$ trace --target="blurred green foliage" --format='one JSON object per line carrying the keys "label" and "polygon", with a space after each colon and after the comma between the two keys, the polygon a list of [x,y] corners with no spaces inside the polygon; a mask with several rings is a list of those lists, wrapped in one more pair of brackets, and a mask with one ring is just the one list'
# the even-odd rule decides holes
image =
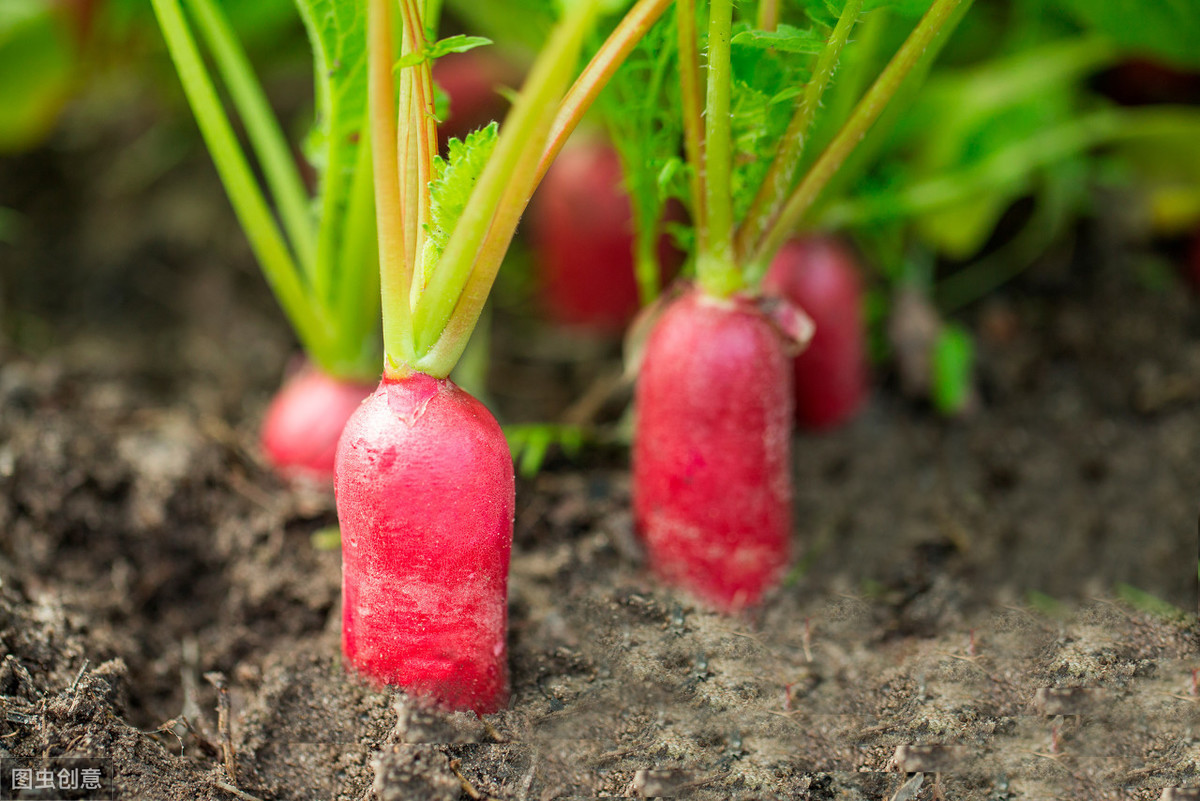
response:
{"label": "blurred green foliage", "polygon": [[0,154],[26,149],[41,140],[55,123],[59,111],[69,96],[74,78],[77,54],[67,20],[52,0],[5,0],[0,5]]}

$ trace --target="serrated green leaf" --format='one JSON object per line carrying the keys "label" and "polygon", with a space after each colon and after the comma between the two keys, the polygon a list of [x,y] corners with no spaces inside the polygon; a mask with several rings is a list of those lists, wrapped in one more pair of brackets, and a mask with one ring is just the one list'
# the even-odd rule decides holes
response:
{"label": "serrated green leaf", "polygon": [[791,25],[781,24],[773,32],[753,29],[743,30],[733,36],[731,43],[734,47],[744,47],[788,53],[816,55],[820,53],[824,47],[824,38],[814,30],[797,28]]}
{"label": "serrated green leaf", "polygon": [[443,39],[434,43],[421,53],[411,53],[403,57],[396,62],[393,69],[398,69],[415,66],[427,60],[432,61],[451,53],[461,53],[469,51],[478,47],[492,44],[492,39],[480,36],[469,36],[460,34]]}
{"label": "serrated green leaf", "polygon": [[448,144],[447,158],[434,157],[434,174],[430,182],[430,222],[424,227],[427,235],[422,261],[423,275],[428,276],[438,262],[455,227],[465,208],[471,192],[483,171],[498,139],[498,125],[494,123],[468,134],[465,140],[451,139]]}
{"label": "serrated green leaf", "polygon": [[[804,85],[810,78],[809,59],[806,53],[789,52],[778,48],[745,46],[733,48],[731,59],[734,89],[733,93],[731,131],[735,157],[732,184],[735,219],[741,219],[749,207],[773,160],[793,114],[795,98],[803,92]],[[734,42],[746,34],[759,34],[764,32],[751,30],[745,22],[735,25]],[[823,48],[823,38],[813,30],[801,31],[803,36],[818,39]],[[795,33],[802,30],[789,26],[779,26]]]}
{"label": "serrated green leaf", "polygon": [[682,118],[674,12],[667,12],[647,33],[630,54],[598,98],[597,107],[603,116],[613,145],[620,157],[626,190],[630,197],[635,235],[634,252],[642,255],[634,260],[641,300],[644,304],[658,295],[661,269],[657,262],[657,246],[665,204],[671,197],[687,202],[689,170],[679,155],[682,148]]}

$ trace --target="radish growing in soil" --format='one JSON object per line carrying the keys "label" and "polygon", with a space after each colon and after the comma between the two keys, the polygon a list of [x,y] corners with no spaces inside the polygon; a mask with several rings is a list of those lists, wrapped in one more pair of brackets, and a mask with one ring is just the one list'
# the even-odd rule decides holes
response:
{"label": "radish growing in soil", "polygon": [[[350,419],[338,444],[335,486],[343,549],[343,647],[348,664],[368,677],[393,684],[448,708],[492,713],[507,704],[507,578],[514,512],[514,472],[506,441],[490,412],[447,378],[467,344],[520,217],[547,162],[588,104],[578,100],[596,91],[606,68],[588,69],[568,94],[559,120],[554,116],[598,4],[574,3],[548,41],[499,134],[494,124],[450,144],[448,159],[438,158],[430,61],[447,50],[472,45],[460,36],[430,44],[424,37],[429,25],[417,0],[401,0],[401,59],[394,61],[392,0],[370,0],[368,34],[370,102],[383,308],[383,382]],[[596,59],[619,62],[620,50],[606,47]],[[622,22],[613,38],[620,42],[630,26]]]}
{"label": "radish growing in soil", "polygon": [[[558,323],[603,333],[620,333],[640,307],[638,278],[635,272],[633,212],[628,194],[623,190],[620,157],[611,147],[593,138],[575,139],[560,153],[531,204],[532,231],[543,305]],[[680,255],[663,236],[658,244],[655,269],[672,274],[679,268]]]}
{"label": "radish growing in soil", "polygon": [[807,312],[815,323],[815,332],[807,348],[793,360],[796,420],[803,427],[817,429],[834,427],[848,420],[862,407],[868,396],[869,380],[866,327],[863,317],[863,287],[855,259],[845,245],[830,237],[808,237],[789,241],[776,255],[762,284],[763,293],[786,298]]}
{"label": "radish growing in soil", "polygon": [[[718,610],[732,612],[754,605],[778,582],[788,562],[791,531],[790,427],[792,418],[790,354],[811,335],[811,323],[785,299],[765,302],[755,286],[823,189],[921,58],[932,58],[936,36],[952,19],[962,0],[936,0],[829,145],[798,179],[804,145],[822,96],[864,3],[860,0],[842,3],[836,26],[827,34],[774,24],[780,8],[776,2],[761,2],[757,29],[735,20],[732,0],[713,0],[708,4],[706,100],[701,98],[695,0],[676,2],[679,89],[697,280],[663,310],[647,340],[636,392],[637,416],[633,455],[634,517],[654,572]],[[783,54],[814,54],[812,77],[788,104],[789,91],[803,75]],[[634,75],[625,96],[635,98],[649,82]]]}
{"label": "radish growing in soil", "polygon": [[296,374],[287,379],[270,404],[265,414],[261,430],[261,448],[282,475],[299,478],[309,477],[319,480],[331,480],[338,439],[348,419],[373,389],[374,385],[352,380],[339,380],[306,363]]}
{"label": "radish growing in soil", "polygon": [[[354,35],[362,37],[365,15],[352,4],[341,4],[328,15],[318,0],[297,0],[297,8],[307,28],[313,52],[318,122],[308,141],[319,176],[317,197],[310,199],[288,143],[219,4],[211,0],[182,0],[190,13],[186,16],[180,0],[154,0],[155,12],[203,136],[243,228],[266,277],[307,355],[308,365],[287,382],[271,403],[262,427],[261,444],[268,459],[280,474],[332,483],[337,439],[351,412],[369,392],[379,374],[377,337],[379,296],[369,149],[366,145],[366,78],[363,48],[351,46]],[[270,207],[221,103],[189,26],[189,15],[207,47],[243,123],[275,208]]]}

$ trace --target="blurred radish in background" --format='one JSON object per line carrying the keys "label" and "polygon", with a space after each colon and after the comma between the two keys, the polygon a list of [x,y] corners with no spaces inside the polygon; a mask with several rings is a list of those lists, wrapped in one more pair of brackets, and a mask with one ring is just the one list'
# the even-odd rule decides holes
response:
{"label": "blurred radish in background", "polygon": [[867,338],[864,310],[865,295],[860,270],[852,253],[845,245],[830,237],[808,237],[789,241],[776,255],[762,284],[763,294],[783,297],[806,311],[813,320],[815,331],[807,348],[793,359],[796,420],[804,428],[821,429],[837,426],[854,416],[866,402],[869,392],[869,372]]}

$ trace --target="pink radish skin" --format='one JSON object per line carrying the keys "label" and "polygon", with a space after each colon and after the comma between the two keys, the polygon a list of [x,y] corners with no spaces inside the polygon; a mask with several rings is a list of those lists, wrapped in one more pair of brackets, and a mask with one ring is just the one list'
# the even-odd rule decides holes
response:
{"label": "pink radish skin", "polygon": [[681,587],[718,611],[733,612],[756,604],[778,581],[788,562],[791,531],[791,449],[792,399],[791,366],[784,337],[750,299],[738,298],[716,301],[691,288],[666,308],[648,339],[636,389],[637,421],[633,454],[634,517],[653,570],[668,583]]}
{"label": "pink radish skin", "polygon": [[865,324],[863,318],[863,290],[854,258],[842,244],[833,239],[815,237],[787,242],[773,261],[762,285],[763,294],[783,297],[805,310],[815,323],[815,332],[809,346],[794,359],[794,375],[796,420],[800,426],[812,429],[829,429],[845,423],[862,408],[869,395],[869,378]]}
{"label": "pink radish skin", "polygon": [[400,687],[450,710],[468,709],[484,715],[507,706],[507,582],[514,518],[514,476],[510,452],[500,428],[488,409],[449,380],[416,374],[404,379],[386,378],[351,418],[338,445],[336,493],[343,548],[343,649],[349,665],[369,678]]}
{"label": "pink radish skin", "polygon": [[[618,155],[607,145],[588,140],[572,143],[558,156],[534,198],[531,210],[532,232],[544,307],[557,323],[601,334],[620,334],[639,309],[639,294],[633,259],[634,236],[630,201],[622,186],[622,172]],[[664,235],[658,256],[668,278],[676,272],[683,258]]]}
{"label": "pink radish skin", "polygon": [[286,478],[310,480],[328,485],[333,482],[337,443],[346,422],[372,390],[374,385],[336,379],[309,364],[286,381],[269,406],[264,418],[260,439],[262,449],[270,463],[278,473]]}

